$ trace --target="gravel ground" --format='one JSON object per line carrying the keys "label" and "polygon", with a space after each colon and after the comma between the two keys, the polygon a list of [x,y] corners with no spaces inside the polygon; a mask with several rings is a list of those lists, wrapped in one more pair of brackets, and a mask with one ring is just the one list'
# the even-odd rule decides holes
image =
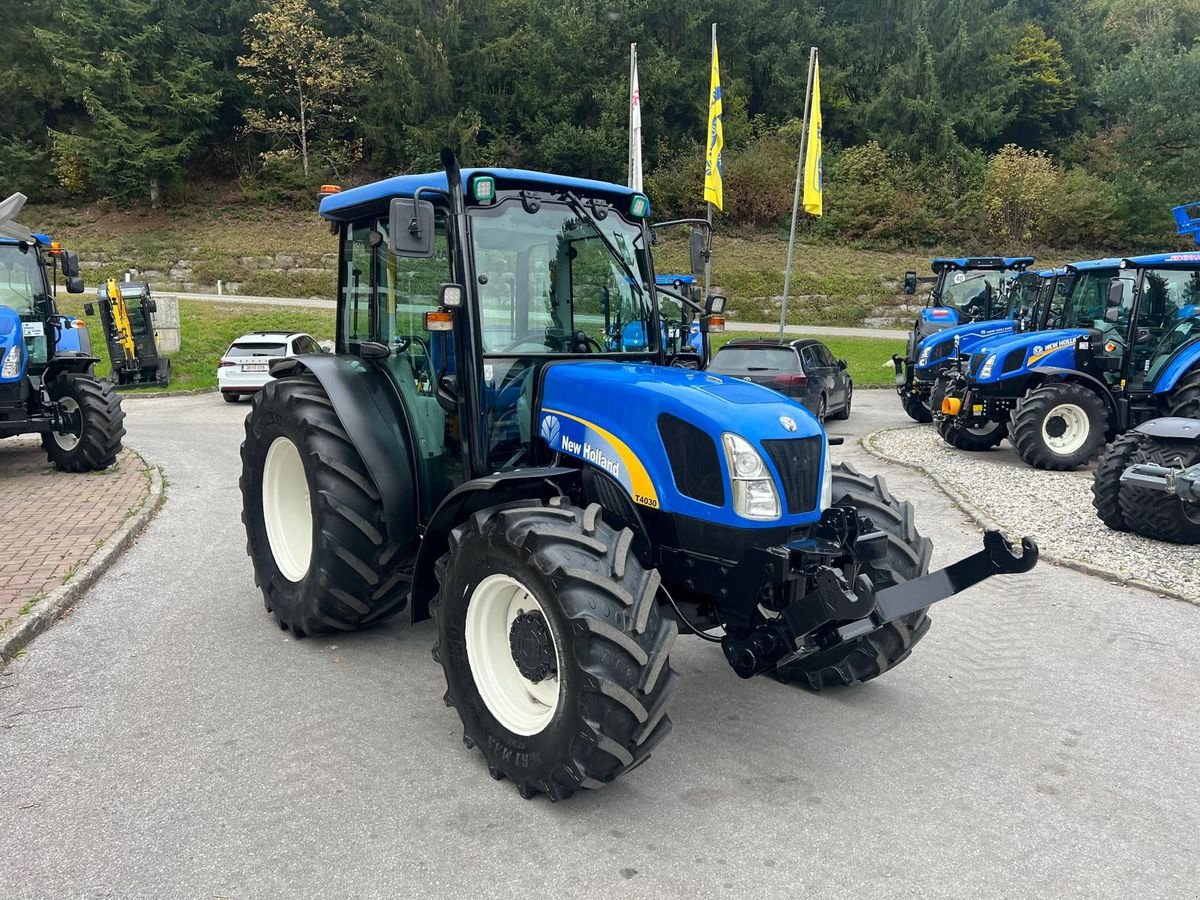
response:
{"label": "gravel ground", "polygon": [[971,507],[1012,534],[1034,534],[1045,556],[1112,575],[1115,579],[1165,591],[1195,603],[1200,603],[1200,568],[1196,567],[1198,548],[1164,543],[1110,530],[1097,517],[1091,503],[1092,471],[1054,472],[1037,470],[1022,463],[1005,445],[993,452],[974,453],[957,450],[946,444],[931,426],[913,426],[879,431],[864,438],[864,447],[877,456],[917,468],[934,476],[957,500]]}

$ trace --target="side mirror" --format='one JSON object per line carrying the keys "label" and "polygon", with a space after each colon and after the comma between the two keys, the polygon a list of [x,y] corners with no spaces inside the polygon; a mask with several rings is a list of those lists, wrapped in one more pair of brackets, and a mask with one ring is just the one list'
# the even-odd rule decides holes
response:
{"label": "side mirror", "polygon": [[[1124,285],[1121,279],[1115,278],[1110,281],[1108,288],[1106,301],[1109,308],[1114,308],[1121,306],[1124,296]],[[1108,320],[1106,315],[1106,322]]]}
{"label": "side mirror", "polygon": [[69,294],[80,294],[85,292],[85,287],[83,279],[80,276],[76,275],[67,277],[65,281],[66,289]]}
{"label": "side mirror", "polygon": [[691,273],[698,276],[704,273],[707,261],[709,256],[706,245],[705,234],[699,228],[693,228],[689,240],[689,246]]}
{"label": "side mirror", "polygon": [[433,258],[434,252],[435,212],[431,201],[402,198],[394,198],[391,202],[389,212],[389,225],[388,248],[394,255],[406,258]]}
{"label": "side mirror", "polygon": [[721,288],[714,287],[706,299],[705,308],[707,314],[712,315],[719,315],[723,314],[726,303],[726,298]]}
{"label": "side mirror", "polygon": [[1111,306],[1104,311],[1103,318],[1106,323],[1115,324],[1119,321],[1119,307]]}
{"label": "side mirror", "polygon": [[94,303],[85,303],[83,308],[85,315],[90,316],[94,316],[95,312]]}
{"label": "side mirror", "polygon": [[912,295],[916,293],[917,287],[917,275],[915,271],[906,271],[904,277],[904,293],[907,295]]}
{"label": "side mirror", "polygon": [[80,276],[80,269],[78,253],[64,249],[60,254],[61,266],[64,277],[68,279]]}
{"label": "side mirror", "polygon": [[845,371],[848,367],[848,362],[844,359],[838,359],[837,363],[838,369]]}

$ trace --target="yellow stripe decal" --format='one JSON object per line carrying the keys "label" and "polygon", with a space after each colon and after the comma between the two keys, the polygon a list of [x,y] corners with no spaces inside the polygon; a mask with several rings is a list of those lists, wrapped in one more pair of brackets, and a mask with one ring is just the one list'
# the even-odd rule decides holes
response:
{"label": "yellow stripe decal", "polygon": [[647,470],[640,460],[626,444],[610,432],[591,422],[566,412],[543,407],[542,413],[555,415],[577,422],[608,443],[624,465],[629,476],[629,482],[627,486],[632,492],[634,501],[640,504],[656,508],[659,504],[656,490]]}

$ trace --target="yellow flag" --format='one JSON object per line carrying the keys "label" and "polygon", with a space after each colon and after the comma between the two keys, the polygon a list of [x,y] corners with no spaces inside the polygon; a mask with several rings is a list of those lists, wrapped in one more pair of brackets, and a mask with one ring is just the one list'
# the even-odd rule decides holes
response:
{"label": "yellow flag", "polygon": [[722,162],[723,140],[722,117],[722,97],[719,76],[717,47],[714,34],[711,74],[704,190],[704,199],[719,209],[723,209],[723,167]]}
{"label": "yellow flag", "polygon": [[819,64],[813,71],[813,90],[805,168],[805,177],[803,203],[806,212],[816,216],[822,216],[823,212],[822,136],[822,121],[820,99]]}

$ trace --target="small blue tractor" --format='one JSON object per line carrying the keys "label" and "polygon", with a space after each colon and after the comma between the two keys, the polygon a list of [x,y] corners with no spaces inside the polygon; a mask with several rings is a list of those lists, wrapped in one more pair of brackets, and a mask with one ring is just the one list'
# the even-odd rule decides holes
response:
{"label": "small blue tractor", "polygon": [[[1025,271],[1035,260],[1031,257],[964,257],[960,258],[935,258],[931,264],[936,276],[933,288],[913,327],[904,357],[894,356],[896,388],[906,413],[918,422],[932,422],[930,402],[932,389],[938,373],[949,364],[955,349],[954,330],[975,323],[973,328],[957,332],[962,340],[1011,332],[1014,328],[1006,288],[1009,276]],[[908,272],[905,278],[905,293],[915,293],[917,282],[916,273]],[[931,336],[951,330],[951,336],[936,342]]]}
{"label": "small blue tractor", "polygon": [[1072,470],[1093,461],[1107,441],[1146,420],[1163,415],[1200,417],[1200,253],[1172,253],[1122,259],[1114,270],[1111,259],[1067,266],[1073,284],[1069,297],[1075,327],[1013,336],[972,354],[967,373],[947,386],[942,409],[960,427],[982,427],[1007,420],[1009,440],[1022,459],[1037,469]]}
{"label": "small blue tractor", "polygon": [[45,234],[35,233],[15,221],[27,198],[16,193],[0,204],[0,437],[39,432],[49,460],[59,469],[75,472],[102,470],[113,463],[122,447],[124,412],[112,385],[93,376],[97,357],[92,355],[83,321],[59,313],[54,302],[60,269],[68,294],[84,291],[77,254],[62,249]]}
{"label": "small blue tractor", "polygon": [[[600,788],[644,762],[670,729],[669,704],[678,681],[669,656],[680,632],[715,642],[739,677],[770,674],[815,688],[869,681],[904,660],[930,627],[926,608],[992,575],[1030,570],[1038,550],[1027,538],[1018,551],[997,532],[985,533],[981,551],[931,574],[931,542],[916,531],[912,506],[893,497],[881,481],[831,461],[826,433],[805,408],[762,386],[673,366],[664,346],[647,196],[617,184],[510,169],[460,169],[452,153],[442,151],[443,171],[396,177],[325,196],[319,209],[340,239],[336,352],[279,360],[247,416],[240,482],[248,551],[268,612],[292,634],[351,631],[405,611],[411,623],[435,619],[434,657],[446,681],[445,702],[461,718],[464,745],[481,750],[492,777],[512,779],[522,796],[567,797],[582,788]],[[607,346],[605,308],[649,337],[639,348]],[[704,297],[701,329],[711,330],[723,300]]]}

